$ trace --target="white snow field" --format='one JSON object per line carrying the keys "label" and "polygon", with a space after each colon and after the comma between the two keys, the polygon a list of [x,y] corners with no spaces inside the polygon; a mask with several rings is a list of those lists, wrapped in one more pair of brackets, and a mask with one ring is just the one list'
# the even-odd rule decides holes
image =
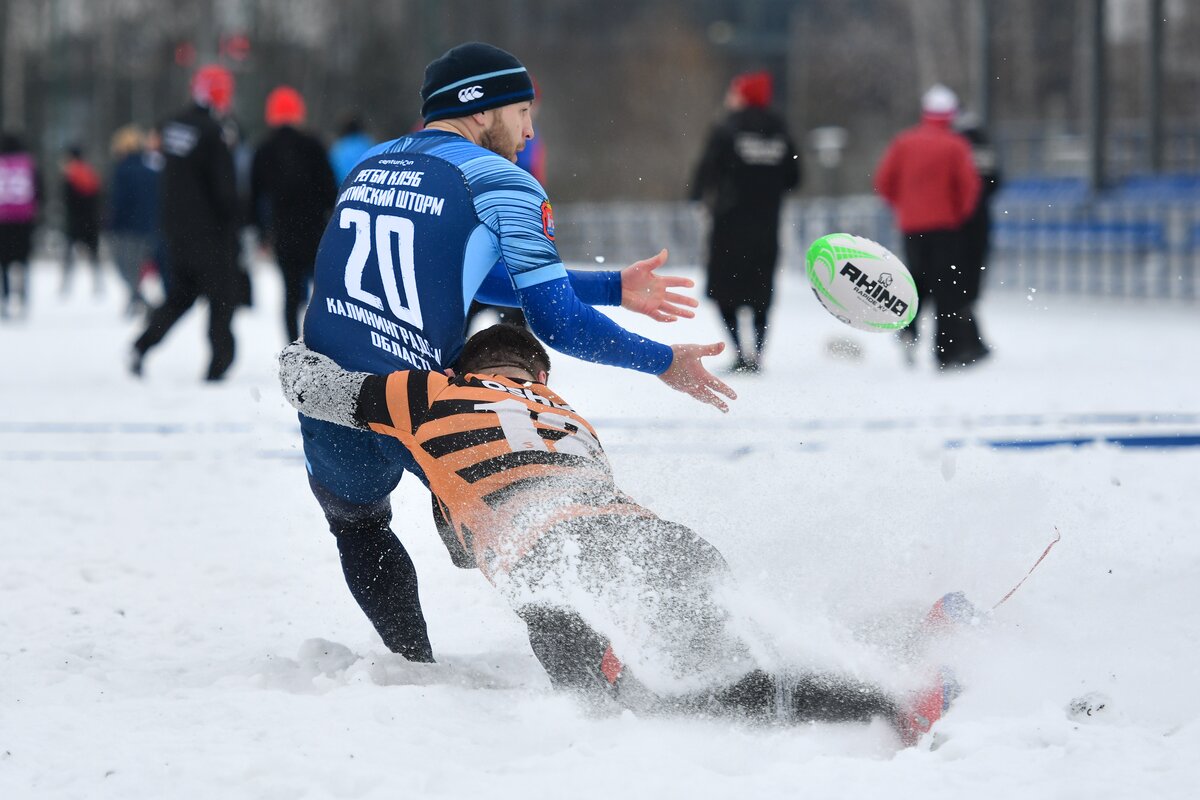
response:
{"label": "white snow field", "polygon": [[[1034,293],[988,297],[979,314],[996,355],[976,370],[937,375],[928,360],[909,371],[889,337],[855,333],[824,313],[797,272],[782,280],[763,375],[731,379],[741,396],[727,416],[670,391],[653,378],[558,357],[551,384],[598,427],[624,490],[662,515],[695,528],[722,549],[741,585],[732,607],[773,642],[775,664],[835,668],[900,689],[918,682],[918,667],[898,662],[889,644],[942,593],[959,588],[988,609],[1020,580],[1058,531],[1063,538],[1013,597],[935,655],[955,667],[966,691],[929,737],[903,751],[886,724],[761,727],[708,720],[599,714],[551,691],[513,615],[479,574],[452,567],[430,522],[425,489],[408,477],[394,497],[395,526],[417,563],[438,664],[415,666],[387,652],[347,592],[331,535],[306,485],[297,424],[277,389],[274,357],[283,344],[278,280],[269,264],[255,269],[256,307],[237,316],[238,361],[225,384],[200,382],[208,358],[202,309],[192,313],[148,359],[141,382],[124,372],[136,326],[125,319],[114,273],[99,300],[81,270],[72,298],[59,300],[56,270],[48,262],[35,269],[32,315],[0,326],[0,798],[779,798],[1185,798],[1200,788],[1200,547],[1200,447],[1124,447],[1156,436],[1179,443],[1200,436],[1200,317],[1196,306],[1053,298]],[[614,312],[622,322],[667,341],[715,341],[721,336],[716,313],[705,306],[696,320],[666,326]],[[840,336],[863,349],[859,360],[834,358],[827,345]],[[1067,704],[1093,692],[1106,706],[1073,719]],[[990,443],[1075,441],[1038,448],[993,447]]]}

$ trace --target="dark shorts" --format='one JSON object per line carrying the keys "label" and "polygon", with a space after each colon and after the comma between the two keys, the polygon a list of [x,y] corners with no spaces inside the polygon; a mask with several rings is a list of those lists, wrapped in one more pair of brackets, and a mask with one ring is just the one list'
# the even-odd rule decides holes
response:
{"label": "dark shorts", "polygon": [[423,472],[400,441],[392,437],[320,421],[299,415],[307,470],[312,478],[336,497],[350,504],[366,506],[378,503],[393,491],[406,471],[412,473],[425,483]]}

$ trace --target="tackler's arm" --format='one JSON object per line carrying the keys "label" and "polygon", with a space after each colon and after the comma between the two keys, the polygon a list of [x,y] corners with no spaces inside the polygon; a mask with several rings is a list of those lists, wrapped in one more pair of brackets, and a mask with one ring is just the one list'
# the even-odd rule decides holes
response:
{"label": "tackler's arm", "polygon": [[356,414],[360,392],[368,373],[346,371],[328,357],[310,350],[301,342],[295,342],[284,348],[279,357],[279,375],[282,392],[287,401],[303,415],[316,419],[344,426],[362,428],[366,427]]}

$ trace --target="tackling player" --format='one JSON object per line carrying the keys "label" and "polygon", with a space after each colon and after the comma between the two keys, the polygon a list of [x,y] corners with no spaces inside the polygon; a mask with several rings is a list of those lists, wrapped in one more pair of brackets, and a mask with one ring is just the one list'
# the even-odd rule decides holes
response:
{"label": "tackling player", "polygon": [[[620,305],[664,322],[692,315],[696,301],[674,291],[693,282],[654,273],[666,260],[666,251],[621,271],[569,273],[555,250],[553,210],[539,182],[514,164],[516,154],[533,135],[530,110],[535,91],[526,69],[512,54],[483,43],[457,46],[428,65],[421,91],[425,129],[376,146],[346,177],[317,255],[313,295],[302,332],[308,347],[348,369],[384,374],[397,370],[438,371],[454,361],[463,343],[465,314],[472,300],[522,307],[532,331],[556,349],[584,359],[658,375],[664,382],[724,411],[733,391],[703,368],[700,358],[721,352],[723,345],[669,347],[628,332],[590,306]],[[430,661],[432,655],[411,559],[391,529],[390,494],[406,471],[422,474],[411,454],[397,440],[300,416],[309,481],[337,540],[345,578],[355,598],[390,649],[416,661]]]}
{"label": "tackling player", "polygon": [[546,384],[551,363],[546,352],[527,330],[502,323],[479,332],[465,344],[454,371],[403,370],[385,376],[346,371],[296,342],[279,357],[283,395],[305,416],[389,436],[410,452],[426,476],[441,513],[440,533],[456,566],[479,568],[527,624],[532,648],[554,685],[600,701],[609,698],[640,711],[682,711],[794,722],[866,720],[878,715],[896,724],[907,737],[929,727],[900,712],[897,703],[876,687],[829,675],[775,676],[757,667],[746,644],[731,630],[714,594],[728,569],[718,551],[688,528],[661,519],[619,490],[594,428]]}

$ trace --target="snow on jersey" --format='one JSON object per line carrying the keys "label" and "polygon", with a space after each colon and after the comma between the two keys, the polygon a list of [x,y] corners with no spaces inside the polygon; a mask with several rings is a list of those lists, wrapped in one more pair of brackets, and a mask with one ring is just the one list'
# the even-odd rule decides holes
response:
{"label": "snow on jersey", "polygon": [[439,131],[422,131],[375,147],[350,173],[343,183],[316,259],[313,297],[305,319],[304,338],[309,348],[328,355],[345,368],[376,373],[410,369],[437,370],[452,362],[463,344],[466,311],[489,270],[502,260],[516,290],[567,277],[566,271],[543,223],[544,191],[532,177],[507,160],[456,135]]}
{"label": "snow on jersey", "polygon": [[611,468],[591,425],[543,384],[496,376],[470,374],[452,379],[440,373],[410,371],[366,379],[357,407],[372,431],[398,438],[415,457],[463,547],[489,579],[509,569],[554,525],[565,520],[593,516],[630,515],[653,517],[652,513],[631,501],[616,488]]}

